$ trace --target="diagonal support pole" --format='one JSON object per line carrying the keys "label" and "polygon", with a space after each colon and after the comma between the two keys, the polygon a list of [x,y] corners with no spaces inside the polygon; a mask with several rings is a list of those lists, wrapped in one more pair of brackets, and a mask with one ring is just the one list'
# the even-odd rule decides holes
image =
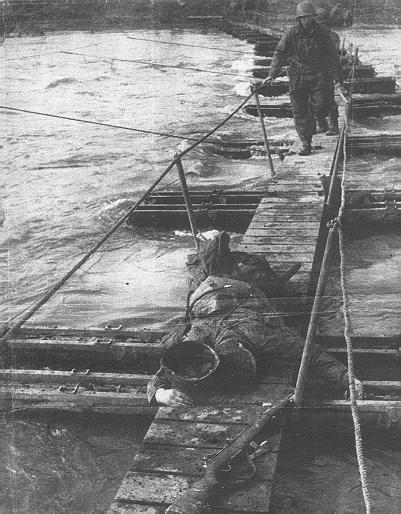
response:
{"label": "diagonal support pole", "polygon": [[256,90],[254,92],[255,100],[260,121],[262,129],[264,141],[266,152],[268,158],[271,175],[273,177],[275,176],[275,172],[271,155],[270,147],[268,142],[266,129],[260,104],[259,96]]}
{"label": "diagonal support pole", "polygon": [[184,171],[181,159],[177,154],[175,160],[181,184],[184,200],[189,221],[191,230],[194,240],[197,249],[199,249],[199,240],[197,236],[201,234],[198,228],[197,228],[194,216],[193,207],[191,201]]}

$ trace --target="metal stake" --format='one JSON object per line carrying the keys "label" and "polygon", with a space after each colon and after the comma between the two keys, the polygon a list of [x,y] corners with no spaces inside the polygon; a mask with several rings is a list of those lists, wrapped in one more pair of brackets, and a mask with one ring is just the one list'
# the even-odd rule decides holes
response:
{"label": "metal stake", "polygon": [[255,100],[257,107],[258,113],[262,128],[264,140],[265,147],[268,158],[271,175],[273,177],[275,176],[275,172],[272,159],[270,150],[267,137],[267,134],[264,122],[263,116],[260,105],[259,96],[256,90],[254,92]]}
{"label": "metal stake", "polygon": [[180,157],[176,155],[175,157],[175,161],[177,168],[181,184],[184,200],[189,221],[191,230],[195,243],[197,250],[199,247],[199,242],[197,236],[198,233],[200,233],[196,226],[194,217],[192,204],[190,198],[189,192],[183,167],[182,162]]}

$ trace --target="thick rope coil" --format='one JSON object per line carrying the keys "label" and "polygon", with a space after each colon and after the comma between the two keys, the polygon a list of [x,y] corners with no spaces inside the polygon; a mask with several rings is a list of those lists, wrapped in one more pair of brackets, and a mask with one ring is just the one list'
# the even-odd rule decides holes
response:
{"label": "thick rope coil", "polygon": [[347,350],[348,372],[349,380],[350,402],[352,417],[353,418],[356,453],[364,501],[367,514],[372,513],[372,506],[371,497],[368,485],[368,481],[366,465],[364,453],[360,421],[357,403],[357,396],[355,384],[355,377],[353,357],[353,349],[351,336],[352,330],[349,305],[350,306],[348,291],[345,276],[345,262],[344,237],[341,223],[343,214],[345,207],[345,184],[346,162],[346,141],[347,117],[345,117],[345,135],[343,143],[343,165],[341,185],[341,204],[338,215],[337,222],[337,227],[339,239],[340,267],[340,279],[343,301],[344,330],[344,334]]}

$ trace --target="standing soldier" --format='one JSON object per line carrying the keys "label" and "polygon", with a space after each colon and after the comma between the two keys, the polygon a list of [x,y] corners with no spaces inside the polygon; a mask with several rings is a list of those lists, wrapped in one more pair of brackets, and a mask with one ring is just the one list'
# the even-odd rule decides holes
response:
{"label": "standing soldier", "polygon": [[342,83],[342,70],[337,49],[333,43],[329,30],[316,22],[317,13],[312,3],[302,2],[297,6],[296,15],[298,23],[287,31],[278,44],[273,57],[269,75],[263,84],[272,84],[283,64],[289,61],[288,71],[290,95],[295,127],[302,143],[302,148],[299,152],[300,155],[310,155],[312,147],[312,136],[314,132],[314,121],[311,116],[315,117],[320,132],[326,132],[329,128],[326,118],[333,105],[333,79],[337,82]]}

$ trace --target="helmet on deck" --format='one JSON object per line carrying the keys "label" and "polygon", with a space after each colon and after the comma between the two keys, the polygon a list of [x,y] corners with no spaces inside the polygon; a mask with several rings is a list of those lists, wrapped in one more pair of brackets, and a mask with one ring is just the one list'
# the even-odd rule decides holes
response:
{"label": "helmet on deck", "polygon": [[302,2],[297,5],[296,12],[296,18],[311,16],[316,16],[317,12],[314,5],[312,3],[308,2]]}
{"label": "helmet on deck", "polygon": [[166,350],[161,359],[161,367],[164,368],[168,376],[178,383],[185,385],[194,385],[198,382],[204,381],[208,377],[216,370],[219,365],[219,358],[216,352],[210,347],[205,344],[194,341],[183,341],[175,344]]}

